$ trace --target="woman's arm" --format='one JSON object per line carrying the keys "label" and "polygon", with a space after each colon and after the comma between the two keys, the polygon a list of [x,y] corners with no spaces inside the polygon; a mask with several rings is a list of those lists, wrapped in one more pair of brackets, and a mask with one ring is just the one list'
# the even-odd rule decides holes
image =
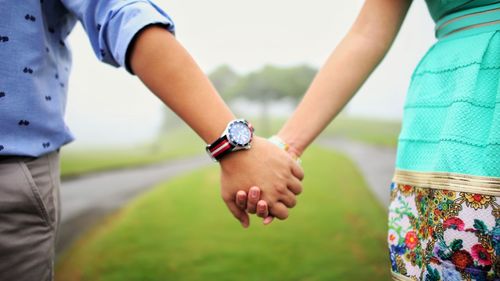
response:
{"label": "woman's arm", "polygon": [[364,5],[358,17],[348,33],[337,47],[319,72],[293,115],[279,132],[278,136],[291,146],[293,154],[301,155],[311,142],[315,139],[350,100],[381,61],[391,46],[399,30],[411,4],[411,0],[366,0]]}
{"label": "woman's arm", "polygon": [[[362,85],[383,58],[391,46],[399,30],[411,4],[411,0],[366,0],[364,5],[358,17],[348,33],[334,51],[317,75],[297,109],[278,134],[281,139],[289,145],[288,151],[293,157],[300,156],[308,146],[343,108]],[[247,196],[245,192],[239,191],[236,201],[238,206],[256,210],[257,216],[264,218],[264,225],[272,222],[272,213],[269,217],[266,201],[258,197]]]}

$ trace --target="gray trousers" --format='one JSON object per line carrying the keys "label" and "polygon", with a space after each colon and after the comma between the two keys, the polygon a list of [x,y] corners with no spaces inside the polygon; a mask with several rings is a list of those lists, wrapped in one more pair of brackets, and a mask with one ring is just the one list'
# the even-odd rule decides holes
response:
{"label": "gray trousers", "polygon": [[0,157],[0,280],[31,281],[48,281],[53,280],[53,268],[55,256],[55,243],[59,221],[60,203],[59,196],[60,176],[58,151],[37,158],[21,157]]}

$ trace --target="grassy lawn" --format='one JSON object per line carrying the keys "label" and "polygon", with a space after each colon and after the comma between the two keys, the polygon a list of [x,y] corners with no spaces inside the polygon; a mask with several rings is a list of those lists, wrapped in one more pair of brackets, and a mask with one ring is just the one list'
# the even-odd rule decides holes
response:
{"label": "grassy lawn", "polygon": [[161,185],[139,198],[107,220],[80,240],[63,258],[57,267],[56,280],[62,281],[85,280],[99,281],[146,280],[232,280],[280,281],[285,280],[371,280],[390,280],[388,256],[386,252],[386,213],[368,190],[361,176],[353,164],[342,155],[314,147],[303,157],[306,174],[304,192],[288,220],[284,222],[278,221],[264,228],[255,218],[250,229],[245,230],[232,218],[219,196],[218,172],[216,167],[202,170]]}
{"label": "grassy lawn", "polygon": [[[401,125],[400,121],[394,121],[375,119],[370,119],[346,117],[341,115],[333,120],[330,125],[326,128],[322,134],[322,136],[334,136],[347,138],[374,145],[389,147],[396,147]],[[267,127],[273,133],[277,133],[286,121],[285,119],[274,118]],[[258,129],[265,127],[259,118],[255,118],[254,120],[249,120],[256,126],[258,134],[266,134],[266,132],[259,132]]]}
{"label": "grassy lawn", "polygon": [[61,174],[63,178],[75,176],[98,171],[123,168],[154,163],[176,158],[205,153],[203,149],[204,146],[203,141],[189,129],[183,127],[173,132],[170,132],[159,138],[155,143],[145,144],[136,147],[102,148],[91,148],[80,151],[76,150],[63,150],[61,157]]}
{"label": "grassy lawn", "polygon": [[357,119],[340,117],[335,119],[327,128],[323,133],[323,136],[339,136],[375,145],[390,147],[396,147],[401,125],[401,123],[396,121],[378,120]]}

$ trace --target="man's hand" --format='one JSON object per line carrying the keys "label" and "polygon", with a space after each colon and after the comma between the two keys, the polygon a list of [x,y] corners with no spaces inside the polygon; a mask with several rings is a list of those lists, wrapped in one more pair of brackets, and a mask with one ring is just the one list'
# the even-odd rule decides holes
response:
{"label": "man's hand", "polygon": [[[246,189],[253,186],[260,187],[260,192],[254,197],[254,193],[250,192],[249,198],[259,198],[267,203],[269,210],[269,214],[279,219],[283,220],[288,217],[288,208],[293,208],[296,204],[296,200],[295,196],[301,193],[302,189],[301,181],[304,175],[302,169],[287,153],[268,141],[259,137],[254,137],[251,150],[232,153],[223,158],[220,162],[222,171],[221,176],[221,195],[226,204],[235,217],[241,222],[244,227],[248,227],[249,223],[249,218],[247,213],[236,205],[236,198],[238,190],[251,191]],[[257,212],[251,207],[247,210],[252,213]]]}

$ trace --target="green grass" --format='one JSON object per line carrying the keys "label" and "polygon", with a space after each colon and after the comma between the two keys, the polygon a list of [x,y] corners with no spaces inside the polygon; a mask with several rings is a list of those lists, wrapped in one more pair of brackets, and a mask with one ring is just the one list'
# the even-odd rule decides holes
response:
{"label": "green grass", "polygon": [[401,123],[396,121],[378,120],[373,120],[349,118],[339,117],[334,120],[326,129],[323,133],[323,136],[338,136],[348,138],[370,144],[375,145],[389,147],[396,147],[401,125]]}
{"label": "green grass", "polygon": [[84,237],[65,256],[57,267],[56,280],[72,281],[81,280],[103,281],[142,280],[215,280],[220,281],[254,280],[258,281],[295,280],[372,280],[390,280],[388,256],[386,252],[386,213],[369,191],[356,168],[348,159],[339,154],[313,147],[303,157],[306,176],[303,195],[299,197],[299,203],[285,223],[278,221],[267,227],[262,226],[255,218],[251,227],[245,230],[233,219],[220,199],[217,167],[205,169],[161,185],[139,198]]}
{"label": "green grass", "polygon": [[[325,137],[329,137],[333,136],[338,137],[342,137],[378,146],[391,147],[396,147],[401,126],[401,122],[386,120],[345,117],[341,115],[333,120],[329,126],[324,130],[321,136]],[[271,120],[269,125],[265,126],[262,119],[256,118],[251,121],[257,129],[257,134],[270,135],[279,131],[282,126],[286,121],[286,119],[275,118]],[[263,132],[258,128],[268,128],[270,132]]]}
{"label": "green grass", "polygon": [[155,163],[191,155],[202,154],[204,145],[202,140],[191,131],[183,126],[182,128],[159,137],[155,143],[145,144],[133,147],[103,148],[90,148],[83,150],[63,150],[61,154],[61,176],[65,178],[77,176],[88,173],[100,171],[124,168]]}

